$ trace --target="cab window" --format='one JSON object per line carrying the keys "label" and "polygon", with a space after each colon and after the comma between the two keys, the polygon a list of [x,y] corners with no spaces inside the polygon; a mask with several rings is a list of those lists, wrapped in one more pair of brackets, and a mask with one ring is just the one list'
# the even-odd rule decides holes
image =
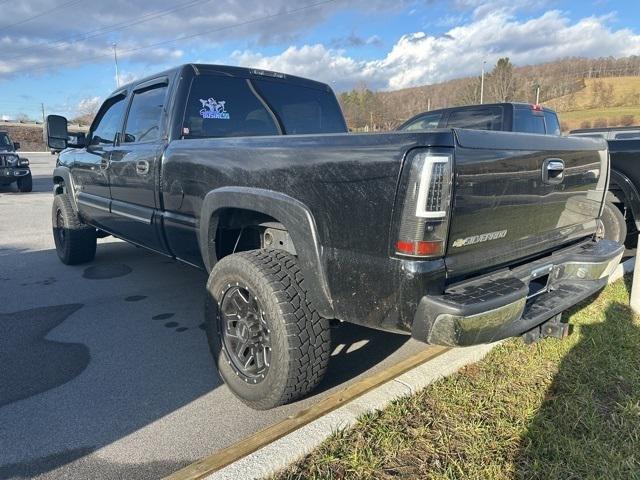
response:
{"label": "cab window", "polygon": [[188,99],[183,126],[183,138],[239,137],[244,136],[279,135],[279,130],[272,115],[254,92],[248,80],[240,77],[224,77],[213,75],[199,75],[193,81]]}
{"label": "cab window", "polygon": [[557,115],[553,112],[549,111],[544,111],[544,116],[546,127],[546,133],[549,135],[561,135],[561,130]]}
{"label": "cab window", "polygon": [[90,144],[91,146],[102,145],[113,145],[116,139],[116,135],[120,130],[124,114],[125,104],[125,96],[121,95],[112,99],[108,100],[99,113],[92,129]]}
{"label": "cab window", "polygon": [[447,121],[447,127],[453,127],[484,130],[502,130],[502,109],[499,107],[484,107],[482,108],[473,108],[457,110],[452,111]]}
{"label": "cab window", "polygon": [[415,119],[408,124],[402,127],[402,130],[411,131],[429,129],[438,128],[438,126],[442,117],[442,113],[428,113]]}
{"label": "cab window", "polygon": [[154,141],[159,138],[160,132],[160,121],[167,88],[167,84],[159,84],[140,91],[135,91],[131,104],[127,118],[125,130],[124,141],[126,143]]}
{"label": "cab window", "polygon": [[545,125],[545,117],[540,114],[534,114],[530,108],[516,108],[514,111],[514,132],[541,134],[546,134]]}

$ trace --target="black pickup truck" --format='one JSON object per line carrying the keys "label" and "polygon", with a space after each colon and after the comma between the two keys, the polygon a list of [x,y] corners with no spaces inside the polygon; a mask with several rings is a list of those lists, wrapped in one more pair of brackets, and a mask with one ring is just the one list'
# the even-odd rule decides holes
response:
{"label": "black pickup truck", "polygon": [[517,102],[457,106],[424,112],[414,116],[397,128],[401,131],[411,131],[438,128],[462,128],[553,135],[561,135],[560,124],[556,112],[549,108],[538,104],[532,104]]}
{"label": "black pickup truck", "polygon": [[7,132],[0,131],[0,185],[9,185],[15,182],[20,192],[32,192],[32,177],[28,159],[20,157],[17,152],[21,145],[17,142],[13,142]]}
{"label": "black pickup truck", "polygon": [[330,356],[329,318],[411,335],[422,342],[456,346],[488,342],[533,331],[602,287],[623,253],[620,244],[598,238],[598,220],[608,180],[608,158],[605,141],[498,132],[448,129],[380,134],[349,134],[335,96],[328,85],[284,74],[232,67],[190,64],[155,75],[116,90],[103,104],[83,144],[69,145],[65,118],[48,117],[49,147],[64,148],[54,172],[53,233],[58,255],[66,265],[90,261],[96,253],[96,236],[106,233],[209,271],[205,312],[209,342],[221,376],[235,394],[254,408],[270,408],[306,395],[323,378]]}

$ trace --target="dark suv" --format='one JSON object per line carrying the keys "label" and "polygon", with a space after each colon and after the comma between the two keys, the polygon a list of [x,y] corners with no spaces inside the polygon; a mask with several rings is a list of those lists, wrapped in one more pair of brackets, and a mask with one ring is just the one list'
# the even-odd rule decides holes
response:
{"label": "dark suv", "polygon": [[438,128],[465,128],[483,130],[505,131],[553,135],[560,135],[561,131],[560,126],[556,112],[540,105],[533,105],[525,103],[497,103],[491,104],[474,105],[446,108],[421,113],[413,117],[400,126],[397,130],[410,131]]}
{"label": "dark suv", "polygon": [[7,132],[0,131],[0,186],[7,185],[16,182],[19,190],[22,192],[32,192],[32,177],[29,165],[29,160],[25,158],[20,158],[16,152],[20,147],[19,142],[12,142]]}

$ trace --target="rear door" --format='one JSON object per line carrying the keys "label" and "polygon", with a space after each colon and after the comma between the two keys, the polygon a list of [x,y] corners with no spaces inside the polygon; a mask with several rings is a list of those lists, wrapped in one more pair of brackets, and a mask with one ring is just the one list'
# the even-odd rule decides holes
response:
{"label": "rear door", "polygon": [[515,260],[528,258],[594,233],[607,181],[608,159],[605,141],[597,140],[500,132],[478,132],[456,129],[457,145],[455,152],[455,189],[446,260],[449,274],[456,278],[475,272],[497,268]]}
{"label": "rear door", "polygon": [[113,149],[110,158],[109,169],[112,221],[109,229],[116,234],[120,233],[128,240],[158,251],[166,251],[162,241],[160,219],[157,213],[159,206],[158,193],[160,160],[165,143],[163,137],[165,117],[164,110],[168,88],[168,79],[164,77],[150,81],[136,87],[131,96],[131,100],[120,141]]}

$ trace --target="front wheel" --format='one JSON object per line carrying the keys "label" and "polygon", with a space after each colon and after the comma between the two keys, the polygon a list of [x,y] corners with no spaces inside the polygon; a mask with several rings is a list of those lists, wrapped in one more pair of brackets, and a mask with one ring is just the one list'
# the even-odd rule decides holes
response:
{"label": "front wheel", "polygon": [[296,400],[311,391],[323,379],[330,356],[330,338],[329,321],[318,314],[307,297],[302,275],[295,257],[283,251],[275,250],[256,250],[229,255],[216,264],[207,283],[207,300],[205,310],[207,336],[220,376],[235,395],[252,408],[265,410]]}
{"label": "front wheel", "polygon": [[609,201],[605,201],[601,219],[604,229],[604,238],[615,241],[621,244],[624,244],[627,234],[627,227],[625,219],[621,211],[616,206],[616,205]]}
{"label": "front wheel", "polygon": [[31,192],[33,187],[32,180],[32,176],[30,172],[29,174],[23,177],[18,178],[17,183],[17,184],[19,191],[24,193]]}
{"label": "front wheel", "polygon": [[90,261],[95,257],[96,247],[96,229],[82,222],[74,210],[67,196],[63,194],[55,195],[52,210],[52,224],[54,240],[57,254],[62,262],[68,265],[73,265]]}

